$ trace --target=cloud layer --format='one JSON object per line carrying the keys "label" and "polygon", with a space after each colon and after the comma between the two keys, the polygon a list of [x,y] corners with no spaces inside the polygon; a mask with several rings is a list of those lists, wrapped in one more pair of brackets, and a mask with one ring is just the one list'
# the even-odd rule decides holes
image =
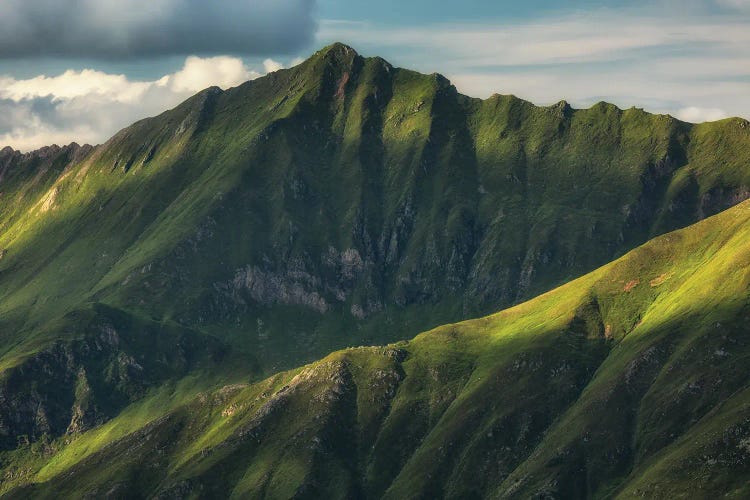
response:
{"label": "cloud layer", "polygon": [[63,144],[74,142],[95,144],[105,141],[118,130],[143,117],[157,114],[173,106],[202,89],[215,85],[225,88],[236,85],[282,67],[280,63],[267,58],[262,68],[252,69],[239,58],[224,56],[205,58],[189,56],[180,70],[154,81],[133,81],[122,75],[115,75],[93,70],[69,71],[55,77],[41,76],[25,80],[17,80],[7,77],[0,77],[0,148],[6,145],[26,151],[54,143]]}
{"label": "cloud layer", "polygon": [[309,43],[315,34],[316,24],[313,16],[314,0],[42,0],[3,0],[0,4],[0,58],[56,57],[81,58],[108,58],[153,57],[168,55],[246,54],[251,55],[292,53]]}
{"label": "cloud layer", "polygon": [[667,16],[641,9],[603,9],[511,23],[475,23],[393,27],[361,22],[325,21],[321,24],[320,43],[344,39],[362,50],[386,57],[396,64],[429,72],[443,72],[463,93],[485,98],[494,93],[511,93],[541,104],[550,104],[564,98],[577,106],[588,106],[600,100],[608,100],[622,107],[639,106],[655,112],[670,113],[686,120],[697,122],[738,115],[750,118],[750,20],[741,10],[749,0],[721,0],[724,4],[738,10],[735,14],[692,12],[684,6]]}

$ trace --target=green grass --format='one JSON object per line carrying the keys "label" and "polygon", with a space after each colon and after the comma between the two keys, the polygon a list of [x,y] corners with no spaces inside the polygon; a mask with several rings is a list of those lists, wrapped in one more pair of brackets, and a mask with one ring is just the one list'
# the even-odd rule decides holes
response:
{"label": "green grass", "polygon": [[[663,412],[700,417],[731,394],[661,403],[676,394],[692,394],[660,368],[667,365],[700,388],[708,380],[739,390],[742,363],[706,367],[706,379],[694,378],[685,368],[727,348],[711,332],[717,323],[739,332],[748,279],[744,205],[681,233],[671,233],[594,272],[647,240],[730,208],[750,194],[750,128],[739,118],[699,125],[602,103],[581,111],[560,104],[541,108],[510,95],[477,100],[460,95],[444,78],[393,67],[380,58],[366,59],[336,44],[297,66],[225,91],[209,89],[160,116],[138,122],[93,151],[70,148],[13,157],[0,182],[0,390],[12,396],[4,420],[2,469],[24,471],[3,483],[3,491],[33,480],[76,496],[81,484],[132,487],[142,496],[189,479],[218,495],[434,496],[517,495],[553,490],[560,495],[605,497],[632,488],[648,491],[676,462],[696,449],[682,438],[698,427],[689,417],[665,418]],[[342,351],[304,369],[315,373],[288,397],[291,406],[272,418],[259,416],[259,408],[300,372],[283,372],[349,346],[393,343],[442,324],[448,324],[401,346]],[[114,322],[125,343],[109,349],[101,362],[89,355],[104,321]],[[77,407],[94,422],[83,434],[65,432]],[[255,418],[264,429],[262,442],[247,442],[237,434]],[[59,376],[59,387],[40,393],[42,366]],[[38,404],[44,418],[14,414],[25,398]],[[226,383],[255,384],[251,385],[218,397],[212,391]],[[605,437],[598,425],[611,417],[616,435]],[[172,349],[177,339],[186,339],[184,363]],[[144,462],[153,464],[140,485],[132,485]],[[498,314],[467,323],[453,323],[516,305]],[[228,419],[220,414],[232,403],[244,409]],[[131,375],[130,357],[145,368],[140,376]],[[634,370],[636,383],[632,389],[622,375]],[[24,435],[32,444],[15,449]]]}
{"label": "green grass", "polygon": [[[38,470],[26,480],[41,484],[17,494],[74,496],[99,491],[121,480],[124,492],[146,496],[180,485],[195,495],[286,497],[304,493],[340,497],[465,497],[474,495],[523,498],[539,495],[605,498],[637,492],[652,496],[743,496],[747,475],[744,444],[750,437],[750,429],[745,422],[750,332],[747,327],[750,256],[746,243],[750,234],[750,201],[684,230],[659,237],[607,266],[530,301],[485,318],[444,326],[389,347],[359,348],[336,352],[320,361],[255,384],[228,387],[192,399],[155,393],[102,427],[81,435],[51,457],[28,462]],[[156,401],[165,401],[164,414],[154,410]]]}

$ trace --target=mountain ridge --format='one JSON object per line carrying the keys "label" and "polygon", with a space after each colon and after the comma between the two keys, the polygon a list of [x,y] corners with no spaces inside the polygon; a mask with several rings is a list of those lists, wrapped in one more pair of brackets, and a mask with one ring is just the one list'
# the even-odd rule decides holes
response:
{"label": "mountain ridge", "polygon": [[[698,125],[703,123],[736,122],[741,126],[748,127],[750,123],[747,119],[737,116],[702,122],[691,122],[680,119],[668,113],[662,114],[649,112],[642,108],[635,106],[627,108],[622,108],[615,104],[604,100],[597,102],[586,108],[575,108],[565,99],[549,105],[541,105],[512,94],[503,94],[496,92],[485,98],[474,97],[467,94],[461,94],[468,98],[483,101],[500,98],[518,99],[524,102],[540,108],[560,109],[565,113],[573,111],[584,111],[596,107],[609,107],[613,106],[620,111],[634,110],[647,113],[656,116],[662,116],[673,119],[685,124]],[[317,51],[314,55],[325,54],[352,54],[356,57],[363,57],[354,48],[341,42],[335,42]],[[67,145],[52,144],[25,152],[16,150],[12,146],[7,145],[0,149],[0,153],[9,153],[18,152],[24,154],[36,154],[48,148],[62,148],[79,146],[75,141]],[[244,85],[254,80],[249,80],[234,87],[223,89],[217,86],[211,86],[198,92],[197,95],[207,92],[214,92],[218,91],[225,92]],[[367,58],[381,61],[391,68],[397,69],[387,61],[377,56]],[[447,77],[439,73],[433,73],[429,76],[436,76],[452,85]],[[261,78],[277,72],[293,69],[294,67],[284,68],[265,74]],[[158,118],[161,114],[143,118],[137,122]],[[95,145],[85,144],[81,146],[99,148],[106,143]],[[113,137],[132,126],[132,124],[118,131]]]}
{"label": "mountain ridge", "polygon": [[[134,414],[133,427],[162,418],[169,407],[192,401],[197,392],[265,378],[351,345],[380,345],[410,338],[417,332],[494,312],[524,301],[588,273],[658,236],[722,212],[750,197],[750,131],[741,119],[693,125],[668,117],[601,104],[579,111],[562,104],[543,108],[509,95],[476,100],[459,94],[446,78],[396,68],[379,58],[363,58],[344,46],[333,46],[301,64],[227,90],[209,88],[159,116],[138,121],[98,147],[58,149],[49,163],[19,163],[18,157],[0,170],[16,174],[0,179],[0,379],[0,460],[21,464],[36,454],[67,449],[66,440],[91,439],[105,428],[122,438],[112,422]],[[574,340],[585,330],[616,338],[623,333],[600,323],[602,301],[595,296],[578,306]],[[52,390],[39,389],[40,367],[64,383]],[[583,375],[600,353],[596,339],[590,359],[571,352]],[[645,284],[631,279],[621,284],[622,293],[636,295]],[[458,352],[458,374],[467,371]],[[182,346],[171,353],[170,341]]]}
{"label": "mountain ridge", "polygon": [[[262,108],[264,112],[281,113],[267,125],[262,127],[251,137],[240,136],[237,138],[250,143],[231,154],[242,157],[250,148],[258,148],[274,134],[287,134],[283,128],[292,119],[304,124],[303,127],[316,126],[315,118],[294,115],[300,111],[297,108],[289,107],[291,100],[301,98],[300,94],[310,96],[311,102],[322,99],[329,104],[324,106],[354,106],[356,108],[348,112],[356,127],[363,127],[363,133],[349,128],[356,133],[351,140],[338,134],[348,134],[346,128],[332,136],[321,137],[321,141],[334,145],[341,141],[339,159],[328,159],[324,161],[341,161],[343,169],[335,175],[352,176],[352,167],[372,169],[356,175],[385,188],[383,182],[397,182],[406,179],[412,184],[407,190],[402,190],[401,199],[387,200],[385,198],[374,202],[377,205],[385,201],[390,214],[402,227],[387,235],[384,232],[377,243],[381,247],[368,251],[381,254],[375,262],[378,266],[393,265],[393,259],[403,259],[395,256],[403,251],[397,249],[404,234],[413,231],[414,201],[420,195],[426,205],[433,204],[438,211],[454,210],[451,216],[459,219],[469,218],[466,222],[477,225],[469,219],[484,217],[490,220],[480,223],[484,225],[499,223],[507,232],[516,233],[519,230],[502,222],[513,216],[507,214],[508,206],[519,205],[513,198],[521,195],[520,202],[529,205],[532,210],[542,210],[538,215],[533,215],[531,221],[550,218],[542,211],[557,210],[554,206],[544,204],[544,197],[553,199],[560,197],[550,191],[544,180],[530,178],[531,175],[537,176],[542,173],[552,179],[557,177],[554,182],[570,190],[573,198],[561,199],[563,210],[570,210],[576,203],[575,197],[590,197],[597,188],[586,188],[582,183],[595,179],[597,170],[604,170],[599,165],[586,165],[589,161],[564,152],[556,153],[560,158],[546,158],[552,156],[541,147],[551,137],[560,136],[562,148],[570,147],[575,138],[572,135],[569,138],[570,118],[564,116],[567,112],[565,106],[558,106],[563,111],[559,122],[555,116],[547,116],[546,112],[554,112],[557,108],[540,108],[513,97],[498,97],[481,102],[458,95],[448,81],[437,76],[427,76],[393,68],[381,59],[361,59],[350,47],[335,45],[318,53],[306,63],[290,70],[284,70],[224,92],[216,89],[201,92],[173,110],[151,119],[145,119],[120,132],[104,145],[94,149],[86,159],[86,165],[80,166],[76,174],[76,183],[85,182],[92,164],[105,164],[99,167],[101,175],[108,169],[117,176],[110,175],[110,180],[102,175],[102,185],[95,188],[101,192],[112,191],[120,188],[105,185],[123,181],[119,177],[128,177],[131,170],[144,174],[149,170],[154,173],[147,175],[172,176],[171,179],[177,179],[173,173],[167,171],[195,134],[201,134],[201,126],[211,127],[200,120],[217,120],[211,117],[210,108],[223,99],[234,103],[231,106],[237,107],[247,102],[244,94],[259,87],[265,87],[272,95],[286,85],[292,85],[267,108]],[[636,227],[650,219],[657,224],[647,231],[647,235],[636,237],[636,242],[624,245],[618,240],[629,237],[627,234],[617,234],[616,230],[609,230],[612,234],[604,236],[607,245],[613,249],[623,246],[626,248],[648,237],[686,224],[716,212],[748,197],[747,179],[742,160],[734,159],[737,169],[722,165],[722,171],[713,172],[703,166],[684,168],[688,154],[689,142],[686,146],[684,137],[686,124],[665,117],[657,117],[636,111],[618,111],[614,106],[600,105],[584,111],[575,111],[580,116],[592,115],[590,123],[581,123],[582,133],[597,132],[586,128],[597,121],[611,121],[607,126],[616,133],[622,134],[622,126],[616,123],[626,118],[636,121],[636,125],[627,125],[632,128],[640,126],[638,120],[649,119],[661,134],[668,134],[664,144],[656,148],[648,142],[634,143],[636,148],[643,144],[654,150],[652,158],[633,159],[646,165],[640,166],[641,171],[622,179],[631,185],[627,188],[645,193],[645,196],[662,196],[660,193],[665,193],[665,201],[653,201],[648,199],[623,199],[622,213],[626,214],[626,224]],[[535,275],[548,272],[543,270],[545,259],[556,258],[550,250],[542,248],[548,245],[548,242],[534,243],[532,238],[525,244],[528,248],[519,247],[514,258],[524,261],[519,264],[511,259],[501,269],[503,273],[512,272],[499,301],[492,297],[492,308],[544,290],[548,285],[535,286]],[[404,94],[412,88],[417,93],[414,102],[404,110],[394,109],[388,126],[383,132],[390,135],[382,139],[372,138],[366,127],[378,126],[376,120],[372,124],[356,123],[359,120],[358,113],[371,113],[366,106],[377,106],[377,97],[380,95],[384,106],[397,107],[385,99],[393,100],[387,93],[388,85],[373,83],[374,88],[370,87],[370,83],[394,77],[391,74],[401,71],[405,80]],[[451,287],[461,289],[469,271],[466,268],[470,253],[477,251],[473,248],[462,248],[460,245],[454,248],[437,248],[433,251],[438,253],[435,257],[445,261],[443,264],[449,267],[454,265],[456,276],[451,278],[455,284],[447,284],[449,291]],[[435,203],[433,193],[420,193],[416,184],[448,173],[460,181],[451,186],[448,191],[462,190],[454,196],[458,203],[444,204]],[[476,172],[478,162],[485,162],[493,167],[498,162],[508,164],[504,178],[499,178],[494,172],[488,170],[492,175],[471,173],[477,180],[472,180],[476,188],[460,188],[461,185],[468,183],[460,178],[465,174],[459,170],[450,173],[450,162],[465,163]],[[531,160],[541,165],[558,161],[570,164],[569,169],[590,169],[594,175],[582,175],[580,179],[570,179],[560,172],[539,172],[538,175],[530,169],[528,157],[539,154],[541,160]],[[476,212],[483,209],[478,203],[476,209],[460,198],[486,197],[488,192],[487,181],[496,186],[489,191],[497,191],[499,186],[502,197],[498,201],[504,208],[494,216],[482,215]],[[292,179],[285,181],[291,183],[280,195],[301,199],[306,195],[305,189],[309,190],[308,180],[304,176],[309,174],[291,171]],[[418,296],[424,296],[428,299],[436,294],[431,283],[416,285],[417,290],[411,292],[406,289],[396,298],[398,304],[414,300],[422,301]],[[351,237],[345,237],[343,242],[336,245],[340,258],[347,250],[347,246],[359,255],[352,254],[353,262],[342,265],[359,267],[365,249],[361,246],[368,244],[363,240],[359,247],[350,246]],[[388,154],[395,155],[395,162],[400,163],[398,177],[388,177],[386,172],[379,173],[376,163],[388,161]],[[569,278],[615,256],[616,251],[608,250],[606,257],[597,257],[578,271],[567,271],[564,277],[557,277],[552,280],[557,282]],[[734,122],[720,122],[710,126],[687,126],[691,130],[705,130],[713,134],[712,128],[718,127],[722,134],[735,133],[734,130],[743,130],[741,127],[735,129]],[[338,74],[342,69],[360,68],[354,77],[366,79],[357,86],[348,78],[344,86],[347,90],[340,98],[337,95],[345,73]],[[519,132],[517,128],[525,121],[549,123],[550,136],[539,135],[534,129]],[[383,297],[369,297],[370,304],[354,304],[358,315],[366,315],[382,307]],[[450,156],[442,160],[433,145],[458,140],[462,142],[454,148],[466,148],[466,150],[451,153],[449,149],[443,151]],[[559,268],[566,268],[566,260],[570,261],[578,258],[578,251],[564,250],[557,259],[563,262],[555,263],[553,267],[557,268],[552,274],[560,273]],[[48,205],[53,213],[56,210],[57,186],[47,191],[46,198],[37,202],[43,208]],[[445,112],[433,108],[428,101],[433,92],[447,92],[443,97],[437,97],[446,101],[443,105]],[[569,231],[571,223],[563,220],[551,220],[551,223],[543,222],[543,225],[551,225],[556,232]],[[322,291],[295,291],[300,300],[319,300],[313,297],[316,292],[319,297]],[[605,221],[593,216],[589,232],[601,231]],[[446,120],[457,121],[455,128],[450,127],[444,131],[435,131],[435,126]],[[356,230],[362,216],[354,212],[347,222]],[[464,116],[464,107],[474,102],[481,103],[478,110],[473,110],[471,115]],[[442,172],[428,172],[426,166],[443,161]],[[360,156],[374,151],[379,157],[371,167],[365,164],[373,159]],[[497,133],[493,129],[501,131],[496,138],[491,135],[472,139],[471,134]],[[682,215],[685,221],[673,221],[673,214],[694,211],[692,214]],[[602,188],[609,189],[606,176],[610,174],[601,171]],[[459,240],[470,241],[477,238],[471,232],[462,235]],[[255,270],[250,266],[251,276],[268,274],[268,270]],[[323,158],[323,155],[331,155],[325,151],[312,151],[310,156]],[[499,141],[502,145],[503,137],[510,139],[496,152],[493,143]],[[593,205],[599,205],[606,208],[610,200],[593,200]],[[401,131],[417,135],[405,140],[397,134]],[[381,142],[394,144],[391,152],[384,150]],[[351,207],[348,210],[373,210],[366,204],[360,207]],[[372,240],[376,236],[367,231],[359,237]],[[422,155],[415,166],[409,155]],[[484,108],[488,108],[490,121],[485,124]],[[523,206],[514,211],[527,218]],[[452,252],[458,256],[451,264],[449,255],[444,254]],[[418,275],[404,278],[409,280],[425,280]],[[721,158],[709,159],[707,165],[716,164]],[[262,289],[255,292],[257,296],[269,296]],[[204,166],[211,164],[209,159],[198,159]],[[235,267],[235,278],[245,266]],[[364,98],[362,104],[345,102]],[[347,195],[341,190],[337,196],[346,200]],[[72,182],[70,188],[80,192],[81,189]],[[468,227],[463,222],[457,222],[456,228]],[[196,161],[192,151],[186,161]],[[148,259],[141,259],[141,267],[149,264]],[[288,286],[281,282],[281,292],[294,284]],[[331,123],[331,127],[344,127],[344,124]],[[325,116],[328,111],[322,107],[320,116]],[[110,287],[113,280],[107,277],[103,286],[110,282]],[[321,94],[324,85],[330,94]],[[508,114],[498,121],[497,114]],[[209,205],[215,202],[207,200],[200,203]],[[579,214],[590,218],[590,214],[580,211]],[[248,160],[229,160],[234,164]],[[122,279],[127,279],[128,274],[118,274]],[[469,125],[464,124],[468,121],[476,121],[478,123]],[[580,148],[586,143],[575,144],[574,147]],[[616,179],[614,189],[621,188]],[[486,284],[476,283],[477,287],[486,287]],[[408,294],[417,293],[417,297],[410,298]],[[473,314],[488,312],[486,308]],[[421,99],[419,92],[428,92]],[[231,131],[222,132],[230,138]],[[648,137],[648,133],[644,137],[653,142],[655,139]],[[158,203],[154,205],[155,210],[160,210]],[[609,136],[607,128],[601,132]],[[380,216],[373,216],[375,224]],[[225,116],[228,113],[224,108],[221,112]],[[722,179],[722,177],[735,177],[736,179]],[[522,198],[533,196],[527,202]],[[323,224],[338,223],[338,221],[330,221]],[[708,186],[702,185],[704,177]],[[314,275],[311,279],[318,280],[320,278]],[[434,112],[444,113],[436,117]],[[612,194],[624,198],[615,191]],[[491,292],[490,298],[499,292]],[[615,150],[614,156],[622,155]],[[426,90],[417,85],[426,85]],[[537,185],[529,187],[531,181]],[[176,235],[177,240],[185,237]],[[291,76],[291,83],[285,79]],[[305,107],[305,100],[299,101]],[[367,188],[360,188],[364,194]],[[47,211],[42,216],[48,218]],[[8,255],[12,259],[12,249]],[[310,85],[309,89],[304,88],[304,85]],[[516,280],[521,286],[512,283]],[[366,137],[367,143],[361,143]],[[698,148],[695,154],[701,154]],[[91,202],[84,200],[80,204]],[[663,215],[657,215],[655,212],[661,212]],[[493,246],[502,242],[493,242]],[[476,131],[468,131],[469,127]],[[226,154],[221,151],[217,155]],[[436,185],[435,189],[443,189]],[[154,190],[162,189],[154,186]],[[332,185],[323,188],[330,189]],[[524,292],[530,286],[533,288]],[[307,74],[311,71],[312,77]],[[9,223],[6,219],[3,224]]]}

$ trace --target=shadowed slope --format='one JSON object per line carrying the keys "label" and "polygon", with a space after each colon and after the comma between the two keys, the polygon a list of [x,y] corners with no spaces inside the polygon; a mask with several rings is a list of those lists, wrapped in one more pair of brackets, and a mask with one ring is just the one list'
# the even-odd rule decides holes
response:
{"label": "shadowed slope", "polygon": [[748,286],[750,282],[750,201],[684,230],[659,237],[609,265],[528,302],[489,317],[442,327],[390,347],[350,349],[333,354],[321,361],[252,385],[231,386],[202,396],[118,440],[81,453],[86,433],[39,470],[47,460],[37,461],[29,480],[48,481],[16,495],[103,494],[173,497],[232,496],[246,498],[317,497],[458,498],[601,497],[625,496],[713,498],[726,494],[737,499],[747,495],[750,429],[746,417],[750,401],[746,366],[750,350]]}

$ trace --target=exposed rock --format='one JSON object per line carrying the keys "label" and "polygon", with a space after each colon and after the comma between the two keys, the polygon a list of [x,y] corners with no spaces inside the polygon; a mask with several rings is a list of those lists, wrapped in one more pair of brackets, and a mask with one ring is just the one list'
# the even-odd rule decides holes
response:
{"label": "exposed rock", "polygon": [[[201,345],[191,346],[193,341],[187,332],[177,336],[160,331],[170,345],[169,351],[142,353],[134,350],[108,321],[94,317],[84,338],[70,341],[58,341],[12,368],[5,371],[0,386],[0,450],[16,448],[18,436],[26,436],[31,443],[45,436],[55,437],[83,432],[112,418],[125,406],[140,398],[149,387],[186,372],[200,359],[215,356],[219,346],[206,339],[200,339]],[[151,336],[153,332],[146,329],[128,333],[132,341],[134,335]]]}
{"label": "exposed rock", "polygon": [[329,305],[323,297],[316,291],[321,287],[320,279],[302,270],[287,271],[284,275],[262,270],[256,266],[248,266],[247,268],[237,271],[231,285],[231,290],[236,297],[243,291],[247,292],[254,301],[264,305],[283,304],[305,306],[323,314],[328,311]]}

